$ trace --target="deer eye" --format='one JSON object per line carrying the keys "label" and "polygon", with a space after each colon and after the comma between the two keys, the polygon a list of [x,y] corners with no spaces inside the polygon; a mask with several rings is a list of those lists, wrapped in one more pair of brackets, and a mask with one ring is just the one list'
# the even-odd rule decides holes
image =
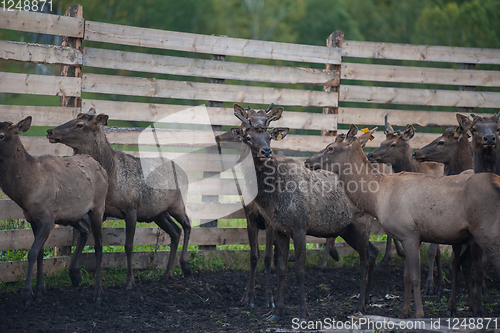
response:
{"label": "deer eye", "polygon": [[474,127],[473,127],[469,130],[473,133],[477,131],[478,130]]}
{"label": "deer eye", "polygon": [[5,137],[6,136],[2,133],[0,133],[0,140],[3,140]]}
{"label": "deer eye", "polygon": [[395,147],[398,145],[396,143],[392,143],[390,147]]}
{"label": "deer eye", "polygon": [[84,127],[85,126],[81,123],[77,123],[76,126],[76,128],[80,128],[80,129]]}
{"label": "deer eye", "polygon": [[330,146],[326,149],[331,152],[335,149],[331,146]]}
{"label": "deer eye", "polygon": [[444,145],[444,141],[439,141],[438,144],[438,146],[440,146]]}
{"label": "deer eye", "polygon": [[247,141],[251,141],[252,137],[251,139],[251,136],[247,135],[246,138]]}

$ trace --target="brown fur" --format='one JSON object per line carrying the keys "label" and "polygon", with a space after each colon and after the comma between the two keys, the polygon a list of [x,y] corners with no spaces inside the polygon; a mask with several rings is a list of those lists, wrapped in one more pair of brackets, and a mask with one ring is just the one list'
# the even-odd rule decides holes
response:
{"label": "brown fur", "polygon": [[[168,264],[162,279],[171,277],[181,231],[172,219],[173,216],[182,226],[184,230],[184,242],[180,260],[181,268],[186,275],[191,274],[187,257],[187,251],[191,227],[189,219],[186,214],[184,200],[187,190],[188,179],[184,171],[172,161],[165,159],[148,159],[142,160],[117,150],[112,149],[101,127],[107,123],[108,115],[79,114],[77,118],[55,128],[47,131],[47,136],[51,142],[59,142],[65,144],[74,149],[75,154],[89,154],[94,158],[107,170],[109,177],[109,188],[106,200],[105,216],[125,219],[126,225],[126,233],[125,250],[127,257],[127,279],[125,289],[131,289],[134,283],[132,269],[132,253],[136,222],[156,222],[171,238],[171,249]],[[146,171],[142,168],[150,162],[152,170],[146,180],[144,176]],[[152,184],[159,185],[152,188]]]}
{"label": "brown fur", "polygon": [[[22,292],[22,296],[25,308],[31,304],[33,292],[31,285],[34,264],[37,260],[37,275],[36,302],[41,303],[45,288],[43,280],[43,246],[55,224],[70,225],[80,232],[76,249],[71,261],[69,270],[73,285],[77,286],[81,280],[79,268],[79,257],[88,237],[90,227],[95,240],[96,270],[96,282],[94,297],[97,302],[101,299],[101,289],[100,271],[102,254],[101,233],[102,218],[104,213],[108,179],[106,172],[96,161],[89,156],[62,157],[46,156],[34,157],[28,154],[22,144],[18,134],[26,132],[31,124],[31,116],[14,125],[8,121],[0,124],[0,188],[22,208],[25,218],[31,225],[35,238],[28,254],[28,268],[26,282]],[[82,218],[88,213],[90,223]]]}
{"label": "brown fur", "polygon": [[[410,316],[410,301],[412,288],[415,297],[416,317],[424,317],[420,288],[419,249],[421,241],[458,245],[468,241],[472,237],[484,251],[496,270],[500,273],[500,246],[497,241],[500,236],[500,195],[495,185],[498,181],[492,183],[491,174],[463,174],[445,177],[435,177],[414,173],[404,173],[385,175],[373,172],[361,149],[361,144],[355,137],[358,129],[352,124],[346,142],[332,144],[309,159],[306,163],[311,166],[333,169],[338,173],[340,180],[357,184],[361,181],[378,184],[378,191],[370,192],[355,191],[346,193],[359,209],[375,216],[380,222],[386,231],[397,239],[401,240],[406,253],[405,264],[405,291],[401,317]],[[476,293],[475,314],[482,314],[481,287],[478,283]],[[476,256],[478,251],[474,250],[474,261],[476,277],[482,280],[482,272]],[[343,171],[349,166],[356,166],[361,173],[348,174]]]}

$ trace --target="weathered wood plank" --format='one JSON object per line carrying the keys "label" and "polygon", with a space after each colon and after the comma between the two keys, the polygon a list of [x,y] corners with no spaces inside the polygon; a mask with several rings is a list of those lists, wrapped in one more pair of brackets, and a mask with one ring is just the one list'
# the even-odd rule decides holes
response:
{"label": "weathered wood plank", "polygon": [[348,57],[384,59],[425,61],[442,62],[467,63],[476,64],[500,64],[500,49],[454,47],[421,45],[372,42],[348,41],[344,41],[342,48],[342,56]]}
{"label": "weathered wood plank", "polygon": [[[0,282],[7,282],[16,281],[20,279],[21,277],[26,276],[28,264],[27,261],[12,261],[8,262],[0,262]],[[44,259],[43,270],[44,274],[51,275],[59,273],[62,270],[68,269],[71,259],[68,255],[63,257],[56,257]],[[35,264],[34,270],[32,275],[36,277],[36,273],[37,269]]]}
{"label": "weathered wood plank", "polygon": [[84,32],[84,20],[81,18],[72,18],[63,16],[34,12],[0,10],[0,29],[16,30],[21,31],[55,35],[83,38]]}
{"label": "weathered wood plank", "polygon": [[200,77],[252,81],[292,84],[335,85],[339,85],[339,77],[337,72],[327,73],[323,71],[317,71],[291,67],[262,65],[232,62],[224,62],[209,60],[178,57],[121,51],[91,48],[84,48],[84,66],[133,71]]}
{"label": "weathered wood plank", "polygon": [[[160,122],[179,123],[214,125],[226,125],[239,126],[241,122],[234,115],[234,108],[229,108],[207,107],[204,105],[194,107],[182,105],[156,104],[149,103],[121,102],[101,100],[89,100],[83,99],[82,108],[83,112],[88,111],[91,107],[95,108],[97,113],[105,113],[109,115],[111,119]],[[273,126],[280,127],[289,127],[295,129],[309,129],[313,130],[330,129],[336,129],[336,116],[317,113],[301,112],[293,112],[285,111],[282,118],[278,121],[273,122]]]}
{"label": "weathered wood plank", "polygon": [[[20,219],[24,218],[24,216],[22,210],[14,201],[7,199],[2,199],[4,200],[0,200],[0,220],[16,219]],[[2,247],[1,243],[0,245],[0,249]]]}
{"label": "weathered wood plank", "polygon": [[65,156],[69,156],[73,155],[73,149],[70,148],[60,143],[52,144],[44,137],[32,137],[22,136],[21,141],[28,152],[29,153],[34,156],[48,155]]}
{"label": "weathered wood plank", "polygon": [[0,72],[0,91],[4,93],[32,94],[39,95],[72,96],[81,96],[81,78],[76,78],[42,75],[28,74],[12,73]]}
{"label": "weathered wood plank", "polygon": [[[401,126],[405,126],[408,124],[415,124],[421,126],[457,126],[456,112],[424,111],[397,110],[391,109],[350,108],[339,108],[338,122],[344,124],[352,124],[379,125],[384,126],[384,116],[387,112],[389,121],[392,125]],[[480,114],[486,116],[492,116],[492,114]]]}
{"label": "weathered wood plank", "polygon": [[431,84],[454,85],[483,86],[496,87],[500,87],[500,71],[470,70],[417,67],[396,66],[352,63],[342,63],[341,79],[372,81],[414,83]]}
{"label": "weathered wood plank", "polygon": [[[29,229],[5,230],[0,231],[0,251],[22,249],[30,249],[34,240],[33,231]],[[69,246],[73,245],[73,227],[56,227],[51,232],[44,246],[46,247],[61,246]],[[8,200],[0,200],[0,202],[6,201]]]}
{"label": "weathered wood plank", "polygon": [[0,105],[0,115],[1,119],[13,122],[17,122],[28,116],[32,116],[32,126],[56,126],[75,118],[77,114],[81,112],[81,108],[59,107],[27,106],[11,105]]}
{"label": "weathered wood plank", "polygon": [[496,108],[500,103],[500,93],[490,92],[468,91],[435,90],[427,89],[390,88],[384,87],[377,87],[342,85],[340,87],[340,95],[339,100],[345,102],[360,102],[373,103],[396,104],[424,105],[433,106],[454,106]]}
{"label": "weathered wood plank", "polygon": [[186,33],[126,26],[97,22],[85,21],[85,40],[136,46],[166,49],[191,52],[269,59],[305,62],[340,64],[340,48],[329,48],[317,46],[261,41]]}
{"label": "weathered wood plank", "polygon": [[113,94],[170,98],[200,100],[214,100],[228,102],[246,103],[269,104],[273,102],[280,105],[315,106],[336,106],[338,102],[333,95],[322,91],[257,87],[234,85],[224,85],[184,81],[159,80],[151,78],[128,77],[94,74],[83,74],[82,92]]}
{"label": "weathered wood plank", "polygon": [[48,64],[69,65],[73,66],[82,64],[82,53],[77,50],[70,47],[66,47],[29,43],[24,43],[0,40],[0,59],[36,63]]}

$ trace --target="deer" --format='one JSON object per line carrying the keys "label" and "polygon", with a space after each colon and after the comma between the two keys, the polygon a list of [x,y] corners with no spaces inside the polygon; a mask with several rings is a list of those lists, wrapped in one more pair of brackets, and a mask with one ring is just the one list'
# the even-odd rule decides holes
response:
{"label": "deer", "polygon": [[[22,209],[25,219],[30,223],[34,236],[34,241],[28,253],[28,267],[26,279],[22,292],[23,308],[28,308],[34,300],[37,305],[42,303],[45,290],[43,275],[43,247],[55,224],[73,226],[79,233],[76,248],[71,260],[69,268],[70,278],[74,286],[78,286],[81,281],[79,258],[86,243],[90,231],[94,234],[96,265],[94,300],[100,303],[102,296],[101,273],[102,252],[101,229],[109,178],[103,167],[88,155],[69,157],[59,157],[47,155],[35,157],[28,153],[21,142],[19,135],[28,131],[33,118],[29,116],[15,124],[8,121],[0,123],[0,189]],[[32,289],[31,284],[35,260],[37,264],[37,272],[36,295]]]}
{"label": "deer", "polygon": [[[359,252],[361,271],[361,291],[356,310],[362,312],[368,299],[373,270],[378,249],[368,240],[372,217],[358,213],[342,191],[337,188],[337,178],[330,172],[315,172],[304,167],[303,162],[290,158],[278,160],[270,147],[271,140],[282,140],[289,132],[289,128],[281,127],[271,129],[254,126],[248,120],[238,117],[246,127],[232,127],[231,132],[235,139],[242,142],[250,148],[255,166],[257,181],[258,193],[254,201],[260,213],[275,232],[275,248],[278,283],[275,309],[267,319],[275,322],[283,316],[284,306],[284,291],[290,240],[293,237],[296,259],[295,272],[299,288],[299,320],[306,320],[308,314],[305,295],[305,256],[306,234],[318,237],[333,237],[342,236],[346,242]],[[239,108],[235,105],[235,115],[237,116]]]}
{"label": "deer", "polygon": [[[388,121],[387,114],[385,116],[385,131],[386,139],[381,143],[380,147],[367,154],[368,160],[381,163],[390,163],[395,173],[406,171],[407,172],[418,172],[431,175],[442,176],[444,171],[444,166],[442,163],[430,162],[421,162],[413,159],[412,149],[409,142],[416,132],[412,124],[407,125],[403,133],[394,130]],[[444,288],[444,278],[442,273],[441,256],[438,244],[430,244],[428,253],[429,267],[424,294],[431,295],[436,291],[437,295],[441,295]],[[436,261],[437,271],[438,276],[436,285],[434,282],[433,270],[434,266],[434,261]],[[386,255],[390,249],[390,236],[387,240]],[[390,256],[384,256],[382,263],[386,260],[389,262]],[[399,244],[395,241],[397,250]],[[400,249],[397,253],[403,253]]]}
{"label": "deer", "polygon": [[476,173],[491,172],[500,175],[500,139],[498,133],[500,130],[500,112],[499,112],[491,117],[482,117],[471,113],[472,120],[468,117],[457,113],[457,120],[463,129],[471,132],[472,136],[473,166]]}
{"label": "deer", "polygon": [[[459,126],[456,128],[447,128],[442,135],[437,138],[427,145],[413,153],[413,157],[420,162],[429,161],[443,163],[444,167],[444,173],[446,176],[459,174],[463,172],[473,172],[473,158],[472,151],[467,132],[463,127]],[[452,265],[452,286],[448,309],[449,307],[448,315],[452,316],[456,314],[457,303],[456,299],[457,285],[457,281],[460,265],[462,265],[466,287],[469,299],[469,303],[473,302],[473,292],[470,259],[470,248],[468,247],[463,251],[458,249],[454,249],[454,253],[463,253],[459,256],[453,256]],[[485,287],[483,280],[483,289]],[[485,271],[483,268],[483,276]]]}
{"label": "deer", "polygon": [[[183,247],[179,261],[183,273],[187,276],[191,274],[187,254],[191,227],[189,218],[186,213],[185,200],[188,184],[187,174],[174,162],[168,159],[149,159],[143,160],[118,150],[112,149],[101,126],[107,125],[108,116],[104,114],[95,114],[95,109],[91,108],[92,113],[81,113],[75,118],[55,128],[47,130],[47,137],[51,143],[63,143],[74,150],[75,155],[87,154],[91,156],[104,167],[109,177],[109,187],[106,199],[105,218],[113,217],[125,220],[126,230],[125,250],[127,259],[127,278],[124,286],[125,290],[132,290],[134,283],[132,261],[133,241],[137,222],[154,222],[171,237],[171,247],[167,267],[161,278],[164,282],[173,276],[173,267],[180,238],[181,231],[172,218],[181,224],[184,232],[184,238]],[[154,169],[146,176],[146,171],[143,167],[150,162]]]}
{"label": "deer", "polygon": [[[305,162],[306,166],[312,169],[323,169],[335,172],[343,183],[352,185],[346,194],[359,209],[377,218],[388,234],[401,241],[406,255],[405,259],[404,280],[405,284],[403,304],[399,318],[409,317],[411,311],[410,302],[413,289],[415,308],[415,317],[420,318],[424,317],[420,285],[420,257],[419,248],[422,241],[444,244],[466,244],[472,237],[471,248],[475,271],[476,281],[482,281],[482,272],[480,268],[481,248],[497,272],[500,273],[500,245],[498,241],[500,234],[500,176],[489,173],[472,174],[468,173],[444,177],[438,177],[417,173],[404,173],[385,175],[378,172],[371,166],[362,149],[363,140],[357,138],[358,128],[352,123],[344,142],[330,144]],[[482,315],[481,283],[475,285],[475,302],[472,306],[475,315]]]}

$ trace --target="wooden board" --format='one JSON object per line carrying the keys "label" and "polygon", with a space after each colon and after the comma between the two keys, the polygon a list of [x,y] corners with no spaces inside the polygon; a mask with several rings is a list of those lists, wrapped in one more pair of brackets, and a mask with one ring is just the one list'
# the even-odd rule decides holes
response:
{"label": "wooden board", "polygon": [[[4,230],[0,231],[0,251],[20,249],[30,249],[34,241],[33,231],[30,229],[22,229],[20,230]],[[73,234],[73,227],[55,227],[51,232],[44,246],[44,247],[63,246],[70,246],[74,245]],[[0,200],[1,202],[7,200]]]}
{"label": "wooden board", "polygon": [[0,119],[7,120],[13,122],[18,122],[28,116],[32,116],[32,126],[57,126],[76,117],[77,114],[81,112],[81,108],[59,107],[29,106],[9,105],[0,105]]}
{"label": "wooden board", "polygon": [[203,100],[211,100],[227,102],[267,104],[274,103],[278,105],[315,106],[321,107],[326,106],[337,106],[338,102],[334,94],[330,94],[322,91],[291,89],[286,89],[220,84],[203,83],[186,81],[159,80],[151,78],[128,77],[94,74],[83,74],[82,91],[86,92],[97,93],[127,95],[180,99]]}
{"label": "wooden board", "polygon": [[14,10],[10,11],[1,9],[0,12],[0,29],[14,30],[44,34],[66,36],[81,38],[83,38],[84,32],[84,20],[81,18],[73,18],[64,16],[45,14],[45,13],[21,11]]}
{"label": "wooden board", "polygon": [[353,63],[342,63],[341,68],[341,79],[353,80],[414,83],[452,85],[479,86],[500,87],[500,71],[471,70],[415,67],[380,65]]}
{"label": "wooden board", "polygon": [[344,40],[342,46],[342,57],[368,58],[383,59],[406,60],[428,61],[437,62],[447,62],[477,64],[500,64],[500,49],[473,48],[419,45],[388,43],[370,42],[350,41]]}
{"label": "wooden board", "polygon": [[81,78],[64,77],[44,75],[26,74],[0,72],[0,92],[7,93],[30,94],[40,95],[71,96],[81,96]]}
{"label": "wooden board", "polygon": [[45,137],[32,137],[22,136],[21,141],[28,152],[29,153],[34,156],[48,155],[65,156],[73,156],[73,149],[59,143],[53,144],[48,141]]}
{"label": "wooden board", "polygon": [[423,89],[393,88],[345,85],[341,85],[339,100],[343,102],[361,102],[372,103],[395,104],[423,105],[432,106],[474,107],[497,108],[500,104],[500,93],[488,92],[464,91],[439,90]]}
{"label": "wooden board", "polygon": [[28,43],[24,43],[0,40],[0,59],[47,64],[69,65],[74,66],[82,64],[82,53],[77,50],[70,47],[66,47]]}
{"label": "wooden board", "polygon": [[[234,116],[234,108],[229,108],[207,107],[205,105],[195,106],[161,104],[111,101],[101,100],[94,100],[82,99],[82,108],[83,112],[87,112],[91,107],[95,108],[97,113],[104,113],[110,116],[111,119],[160,122],[214,125],[224,125],[239,126],[242,122]],[[337,118],[336,115],[304,112],[294,112],[284,111],[282,118],[278,121],[272,122],[273,127],[289,127],[295,129],[309,129],[313,130],[332,129],[336,129]]]}
{"label": "wooden board", "polygon": [[338,72],[327,73],[320,70],[279,66],[262,65],[232,62],[227,61],[223,62],[210,60],[178,57],[121,51],[91,48],[84,48],[84,66],[123,70],[187,76],[193,76],[211,78],[266,82],[292,84],[336,85],[340,83]]}
{"label": "wooden board", "polygon": [[85,40],[136,46],[212,54],[279,60],[320,63],[340,64],[340,48],[330,48],[317,46],[271,42],[195,34],[151,29],[96,22],[85,21]]}
{"label": "wooden board", "polygon": [[[391,125],[401,126],[405,126],[408,124],[415,124],[421,126],[458,126],[456,118],[456,112],[424,111],[396,110],[392,109],[358,108],[348,108],[340,107],[338,115],[338,122],[344,124],[355,124],[374,125],[385,126],[384,117],[387,112],[388,116],[388,120]],[[483,116],[491,116],[494,114],[480,114]]]}

